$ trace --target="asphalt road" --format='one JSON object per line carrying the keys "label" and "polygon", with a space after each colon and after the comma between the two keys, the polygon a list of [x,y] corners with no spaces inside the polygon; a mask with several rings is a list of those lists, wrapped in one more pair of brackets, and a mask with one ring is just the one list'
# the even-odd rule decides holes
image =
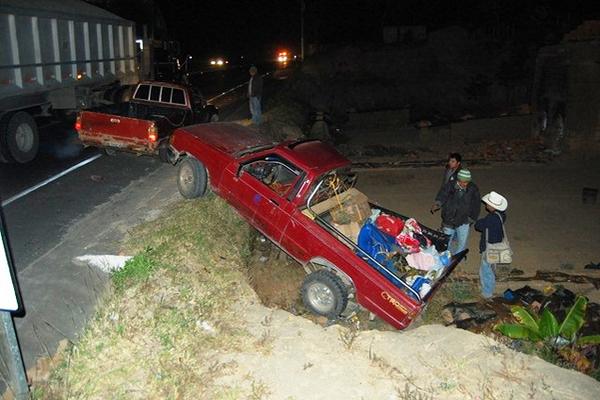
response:
{"label": "asphalt road", "polygon": [[[119,247],[120,240],[131,227],[151,218],[160,207],[180,198],[174,184],[177,170],[153,157],[119,153],[115,156],[102,155],[97,149],[82,149],[70,124],[46,120],[42,128],[41,153],[37,159],[25,165],[0,164],[0,196],[5,223],[25,308],[25,315],[14,319],[26,368],[33,369],[39,357],[53,354],[62,339],[75,340],[93,313],[105,286],[107,275],[92,268],[83,268],[72,263],[73,257],[85,254],[115,254]],[[246,96],[247,75],[238,70],[228,76],[213,76],[211,84],[206,84],[205,96],[220,108],[221,121],[249,118]],[[280,80],[267,79],[264,86],[268,93],[278,90]],[[4,355],[0,353],[0,394],[6,389],[3,368]],[[49,180],[90,158],[94,160],[54,180]]]}
{"label": "asphalt road", "polygon": [[[3,210],[17,270],[21,271],[52,248],[72,222],[82,217],[133,181],[149,174],[162,165],[157,158],[120,153],[115,156],[106,156],[96,148],[85,148],[79,143],[76,132],[70,124],[47,119],[40,124],[40,154],[34,161],[27,164],[0,164],[0,197],[4,204]],[[194,78],[195,83],[203,88],[206,98],[219,107],[221,120],[225,119],[245,102],[245,84],[248,76],[239,69],[202,75],[202,79]],[[97,155],[100,156],[88,164],[43,186],[31,193],[25,194],[28,190]]]}
{"label": "asphalt road", "polygon": [[[0,164],[0,198],[3,202],[31,187],[99,153],[99,150],[92,148],[84,148],[79,142],[75,131],[70,123],[50,119],[40,120],[40,153],[35,160],[25,165],[17,164]],[[229,70],[208,72],[192,75],[192,84],[197,85],[206,97],[221,110],[221,119],[226,118],[229,110],[245,96],[241,87],[237,91],[227,92],[231,89],[244,84],[248,79],[247,70],[240,68],[234,68]]]}

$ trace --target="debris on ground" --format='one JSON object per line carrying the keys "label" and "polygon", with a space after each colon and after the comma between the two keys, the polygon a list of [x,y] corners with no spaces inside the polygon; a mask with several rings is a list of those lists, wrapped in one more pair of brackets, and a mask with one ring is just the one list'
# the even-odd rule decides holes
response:
{"label": "debris on ground", "polygon": [[447,325],[455,324],[458,328],[467,329],[476,325],[497,317],[497,313],[489,306],[485,303],[472,302],[470,303],[457,303],[453,302],[444,307],[441,314]]}
{"label": "debris on ground", "polygon": [[589,264],[585,265],[584,269],[600,269],[600,262],[596,263],[590,262]]}
{"label": "debris on ground", "polygon": [[538,270],[534,276],[524,276],[514,277],[514,276],[499,278],[498,281],[528,281],[539,280],[554,283],[568,282],[573,283],[589,283],[593,285],[595,289],[600,289],[600,278],[591,277],[586,275],[577,275],[556,271],[546,271]]}
{"label": "debris on ground", "polygon": [[122,269],[125,265],[132,258],[131,256],[111,255],[84,255],[76,257],[72,260],[74,264],[82,266],[87,266],[96,268],[106,273],[117,271]]}

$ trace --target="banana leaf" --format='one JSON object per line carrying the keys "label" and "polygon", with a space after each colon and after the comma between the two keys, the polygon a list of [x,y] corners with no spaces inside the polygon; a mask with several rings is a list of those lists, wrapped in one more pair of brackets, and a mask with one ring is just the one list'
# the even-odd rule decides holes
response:
{"label": "banana leaf", "polygon": [[526,326],[521,324],[513,324],[503,323],[495,326],[493,329],[500,332],[504,335],[514,339],[523,339],[531,341],[536,341],[541,339],[538,333],[531,330]]}
{"label": "banana leaf", "polygon": [[539,334],[543,339],[547,339],[555,337],[559,334],[559,327],[557,319],[554,315],[549,309],[545,308],[542,313],[539,323]]}
{"label": "banana leaf", "polygon": [[536,317],[532,316],[526,309],[521,306],[514,306],[511,310],[513,315],[517,320],[520,324],[526,327],[537,335],[539,336],[539,326]]}
{"label": "banana leaf", "polygon": [[579,338],[576,343],[580,346],[587,345],[596,345],[600,344],[600,335],[590,335],[588,336],[584,336]]}
{"label": "banana leaf", "polygon": [[585,321],[585,312],[587,304],[587,299],[582,296],[578,296],[574,304],[569,311],[566,316],[559,328],[559,335],[568,340],[573,341],[576,333],[583,325]]}

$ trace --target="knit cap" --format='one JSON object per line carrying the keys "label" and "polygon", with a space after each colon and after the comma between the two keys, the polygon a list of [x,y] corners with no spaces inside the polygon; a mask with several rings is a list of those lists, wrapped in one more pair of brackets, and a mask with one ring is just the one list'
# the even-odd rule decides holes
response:
{"label": "knit cap", "polygon": [[460,181],[468,182],[471,181],[471,174],[469,170],[465,169],[461,169],[458,173],[457,175],[457,179]]}

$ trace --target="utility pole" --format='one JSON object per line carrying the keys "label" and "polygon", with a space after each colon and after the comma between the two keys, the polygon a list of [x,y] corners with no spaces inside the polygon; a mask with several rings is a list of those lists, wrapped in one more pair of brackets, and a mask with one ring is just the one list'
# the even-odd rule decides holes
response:
{"label": "utility pole", "polygon": [[300,3],[301,10],[300,15],[301,21],[300,19],[301,35],[301,60],[303,63],[305,55],[305,50],[304,45],[305,47],[304,40],[304,19],[305,5],[305,1],[301,0]]}

